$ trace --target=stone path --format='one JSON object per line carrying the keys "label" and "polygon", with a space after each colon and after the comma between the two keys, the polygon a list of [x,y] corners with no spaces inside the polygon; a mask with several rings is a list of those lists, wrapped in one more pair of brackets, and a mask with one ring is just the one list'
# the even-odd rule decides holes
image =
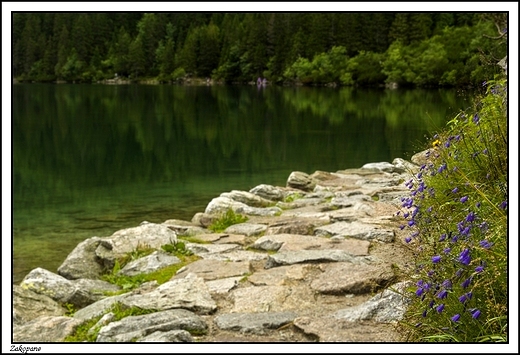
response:
{"label": "stone path", "polygon": [[[105,342],[119,341],[278,342],[386,342],[401,341],[392,324],[401,318],[406,308],[405,285],[401,271],[407,268],[411,259],[399,227],[399,218],[395,216],[401,197],[408,193],[402,182],[411,178],[404,168],[416,169],[413,164],[397,159],[392,163],[368,164],[360,169],[350,169],[333,173],[319,172],[309,175],[299,172],[292,172],[285,188],[261,184],[250,191],[233,191],[225,193],[211,201],[205,211],[195,215],[192,221],[169,220],[161,224],[145,223],[138,227],[117,232],[108,238],[94,237],[80,244],[59,267],[57,275],[41,269],[33,270],[21,283],[14,309],[15,321],[14,338],[20,341],[61,341],[74,326],[103,313],[115,302],[157,311],[152,315],[128,317],[114,323],[107,314],[103,319],[97,340]],[[178,262],[175,258],[162,255],[159,246],[188,235],[199,243],[186,242],[186,247],[201,258],[184,267],[169,281],[161,285],[149,283],[129,293],[111,297],[91,297],[94,286],[77,285],[82,280],[99,278],[101,266],[112,267],[116,259],[143,243],[156,247],[159,252],[137,261],[122,271],[131,275]],[[248,216],[247,222],[231,226],[222,233],[212,233],[206,228],[218,215],[230,209]],[[61,303],[79,300],[81,308],[72,318],[65,317],[50,304],[48,298]],[[23,293],[33,292],[45,306],[40,309],[37,317],[23,312],[22,307],[29,297]],[[64,332],[48,334],[50,323]]]}

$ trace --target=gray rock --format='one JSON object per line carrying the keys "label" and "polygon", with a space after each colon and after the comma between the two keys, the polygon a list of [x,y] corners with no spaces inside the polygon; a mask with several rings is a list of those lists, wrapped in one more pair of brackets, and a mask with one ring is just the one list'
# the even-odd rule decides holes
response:
{"label": "gray rock", "polygon": [[207,233],[207,230],[203,228],[199,225],[194,223],[181,220],[172,219],[164,222],[161,224],[166,226],[173,231],[178,235],[187,236],[195,236],[201,234]]}
{"label": "gray rock", "polygon": [[412,163],[401,158],[395,158],[392,162],[393,165],[402,170],[411,174],[415,174],[419,171],[420,167],[415,164]]}
{"label": "gray rock", "polygon": [[343,263],[336,263],[324,266],[325,271],[312,281],[311,288],[323,294],[362,294],[374,292],[391,283],[396,278],[389,266]]}
{"label": "gray rock", "polygon": [[430,162],[432,158],[432,154],[434,153],[435,149],[428,149],[417,153],[412,156],[411,161],[414,165],[415,164],[420,167],[421,166]]}
{"label": "gray rock", "polygon": [[101,261],[104,267],[111,269],[114,267],[116,259],[143,246],[158,249],[163,245],[173,243],[177,241],[177,234],[165,225],[149,223],[144,223],[137,227],[122,230],[115,232],[111,237],[103,238],[96,250],[96,255]]}
{"label": "gray rock", "polygon": [[247,205],[241,202],[238,202],[228,197],[219,196],[219,197],[212,199],[205,209],[205,214],[225,214],[230,208],[234,212],[238,214],[250,215],[259,216],[273,216],[277,215],[281,213],[281,209],[277,207],[266,207],[268,208],[252,207]]}
{"label": "gray rock", "polygon": [[13,285],[13,322],[16,324],[23,324],[41,316],[63,316],[65,313],[65,309],[57,302],[48,296],[34,292],[28,289],[25,289],[17,285]]}
{"label": "gray rock", "polygon": [[199,212],[193,216],[193,217],[191,221],[193,224],[202,226],[203,228],[207,228],[218,219],[218,216],[217,216],[210,214]]}
{"label": "gray rock", "polygon": [[97,323],[89,329],[88,334],[88,335],[93,336],[95,332],[99,331],[102,327],[107,325],[115,319],[115,314],[111,312],[109,312],[101,317]]}
{"label": "gray rock", "polygon": [[226,192],[221,194],[220,196],[229,198],[235,201],[240,202],[252,207],[265,207],[269,206],[272,202],[257,195],[253,193],[244,191],[233,190],[230,192]]}
{"label": "gray rock", "polygon": [[202,255],[210,253],[222,253],[227,252],[238,249],[240,247],[236,244],[203,244],[191,243],[187,243],[186,248],[192,252],[197,255]]}
{"label": "gray rock", "polygon": [[269,224],[267,230],[265,231],[265,235],[284,234],[310,235],[314,235],[314,229],[318,226],[320,226],[328,223],[330,221],[322,219],[300,218],[290,218],[288,219],[277,220],[273,223]]}
{"label": "gray rock", "polygon": [[391,322],[401,320],[408,307],[410,299],[404,291],[407,284],[407,282],[401,282],[388,289],[386,289],[366,302],[358,306],[346,309],[339,310],[333,315],[337,319],[341,319],[351,321],[353,322],[363,320],[373,320],[377,322]]}
{"label": "gray rock", "polygon": [[362,166],[362,169],[378,169],[378,170],[390,173],[394,172],[399,173],[405,172],[404,171],[404,169],[399,168],[394,165],[387,162],[378,162],[376,163],[369,163]]}
{"label": "gray rock", "polygon": [[50,343],[59,342],[63,342],[67,336],[73,335],[77,327],[83,323],[81,320],[63,316],[42,316],[22,325],[15,325],[13,329],[13,342],[20,342]]}
{"label": "gray rock", "polygon": [[130,307],[135,306],[143,309],[164,310],[176,308],[184,308],[202,314],[207,314],[215,311],[217,307],[215,302],[210,295],[209,289],[202,279],[192,272],[183,278],[177,278],[162,284],[152,291],[145,294],[133,294],[126,297],[121,300],[122,303]]}
{"label": "gray rock", "polygon": [[118,273],[119,274],[129,276],[134,276],[140,274],[147,274],[158,270],[168,266],[176,264],[181,262],[180,259],[172,255],[162,251],[156,251],[151,254],[147,256],[142,257],[129,263],[122,268]]}
{"label": "gray rock", "polygon": [[377,240],[385,242],[393,242],[395,234],[392,230],[386,229],[382,229],[381,226],[358,222],[338,222],[316,228],[315,234],[323,237],[340,235],[339,236],[356,238],[364,240]]}
{"label": "gray rock", "polygon": [[25,289],[30,290],[36,293],[45,295],[62,304],[69,303],[81,308],[86,306],[96,301],[91,296],[88,291],[77,288],[73,282],[42,268],[37,268],[28,273],[19,285]]}
{"label": "gray rock", "polygon": [[104,298],[93,303],[79,310],[74,313],[73,317],[80,320],[86,321],[99,316],[103,315],[109,311],[112,307],[115,304],[122,301],[124,298],[128,297],[128,294],[121,294],[123,295],[118,295]]}
{"label": "gray rock", "polygon": [[227,294],[230,290],[234,289],[238,284],[242,277],[231,277],[229,278],[219,279],[211,281],[207,281],[206,284],[208,287],[211,293],[223,294]]}
{"label": "gray rock", "polygon": [[93,237],[80,242],[67,257],[63,263],[58,267],[57,272],[60,275],[68,279],[78,279],[82,278],[87,279],[98,279],[103,272],[102,266],[97,262],[95,252],[102,238]]}
{"label": "gray rock", "polygon": [[140,339],[136,342],[158,342],[175,343],[179,343],[194,342],[193,338],[189,332],[185,330],[172,330],[170,331],[157,331]]}
{"label": "gray rock", "polygon": [[333,262],[348,262],[355,263],[362,262],[362,259],[342,250],[298,250],[296,251],[288,251],[270,255],[267,260],[265,266],[266,269],[282,265],[289,265],[301,263]]}
{"label": "gray rock", "polygon": [[267,254],[261,253],[242,250],[231,250],[233,251],[222,253],[212,253],[200,254],[201,257],[205,259],[218,260],[220,261],[233,262],[254,261],[258,261],[262,260],[267,259]]}
{"label": "gray rock", "polygon": [[198,260],[187,265],[182,272],[179,272],[173,279],[182,278],[191,273],[193,273],[207,281],[238,276],[242,277],[250,272],[250,263],[246,261],[229,263],[224,261],[205,259],[201,260]]}
{"label": "gray rock", "polygon": [[217,327],[223,330],[236,331],[243,333],[250,333],[262,335],[267,333],[268,330],[276,329],[293,321],[297,315],[293,312],[268,312],[266,313],[238,313],[224,314],[216,317],[215,320]]}
{"label": "gray rock", "polygon": [[234,306],[231,313],[258,313],[274,311],[280,311],[284,302],[290,294],[291,292],[288,287],[280,286],[259,286],[255,287],[237,288],[230,293],[230,298],[233,300]]}
{"label": "gray rock", "polygon": [[248,236],[257,236],[263,233],[267,230],[267,226],[263,224],[243,223],[239,223],[226,228],[225,233],[234,234],[242,234]]}
{"label": "gray rock", "polygon": [[311,266],[307,264],[294,264],[296,265],[280,266],[275,268],[259,270],[249,276],[247,280],[255,286],[281,286],[286,284],[290,284],[295,281],[302,281],[306,276]]}
{"label": "gray rock", "polygon": [[202,333],[207,331],[207,324],[197,315],[189,311],[182,309],[175,309],[143,315],[126,317],[119,321],[113,322],[101,328],[96,339],[97,342],[129,342],[139,340],[158,331],[165,332],[176,330],[188,330]]}
{"label": "gray rock", "polygon": [[267,200],[274,201],[279,201],[283,200],[284,196],[284,192],[285,191],[280,188],[275,187],[271,185],[262,184],[255,187],[249,191],[249,192],[259,196]]}
{"label": "gray rock", "polygon": [[120,291],[118,290],[122,289],[118,286],[102,280],[80,279],[70,281],[79,289],[87,291],[94,302],[106,297],[105,294],[107,293]]}
{"label": "gray rock", "polygon": [[292,172],[288,178],[287,183],[287,187],[295,188],[300,190],[307,191],[313,191],[316,185],[316,182],[307,174],[303,172],[295,171],[296,172]]}

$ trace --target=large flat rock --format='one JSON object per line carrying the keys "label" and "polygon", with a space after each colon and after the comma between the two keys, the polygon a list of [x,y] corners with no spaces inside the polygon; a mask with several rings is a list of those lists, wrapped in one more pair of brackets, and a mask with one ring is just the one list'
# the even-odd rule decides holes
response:
{"label": "large flat rock", "polygon": [[319,236],[338,236],[362,239],[363,240],[377,240],[385,242],[393,242],[395,234],[392,229],[384,228],[377,224],[372,224],[356,222],[337,222],[316,228],[315,234]]}
{"label": "large flat rock", "polygon": [[267,333],[270,330],[276,329],[292,321],[296,318],[297,314],[293,312],[268,312],[264,313],[233,313],[220,315],[215,318],[215,323],[220,329],[245,333],[250,333],[262,335]]}
{"label": "large flat rock", "polygon": [[334,262],[342,262],[359,263],[367,261],[361,257],[357,257],[343,250],[334,250],[327,249],[323,250],[300,250],[280,252],[269,256],[264,267],[267,269],[283,265],[289,265],[303,263]]}
{"label": "large flat rock", "polygon": [[207,281],[232,277],[238,276],[242,277],[250,272],[250,264],[248,261],[234,262],[227,262],[219,260],[204,259],[198,260],[184,267],[181,272],[174,276],[175,279],[179,278],[183,278],[190,273],[193,273]]}

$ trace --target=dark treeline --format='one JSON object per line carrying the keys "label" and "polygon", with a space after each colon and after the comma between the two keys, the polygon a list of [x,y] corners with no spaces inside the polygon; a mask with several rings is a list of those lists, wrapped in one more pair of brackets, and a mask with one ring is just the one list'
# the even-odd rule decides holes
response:
{"label": "dark treeline", "polygon": [[379,85],[387,83],[422,86],[454,86],[479,84],[501,69],[495,64],[507,54],[507,13],[215,13],[13,13],[13,77],[21,81],[44,81],[95,82],[116,77],[134,80],[155,79],[161,82],[181,81],[189,77],[208,78],[225,82],[249,82],[263,76],[273,83],[361,85]]}

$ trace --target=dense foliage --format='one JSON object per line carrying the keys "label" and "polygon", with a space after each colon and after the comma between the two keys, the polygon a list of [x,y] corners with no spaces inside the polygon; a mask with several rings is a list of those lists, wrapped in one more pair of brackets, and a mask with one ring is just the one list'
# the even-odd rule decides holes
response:
{"label": "dense foliage", "polygon": [[423,86],[450,86],[476,84],[498,72],[498,66],[483,65],[482,58],[495,63],[506,55],[507,14],[460,13],[149,13],[13,13],[13,75],[17,80],[90,82],[114,78],[151,79],[167,82],[193,77],[208,78],[226,82],[251,82],[262,76],[275,83],[288,82],[310,84],[371,85],[389,83]]}
{"label": "dense foliage", "polygon": [[401,324],[410,341],[490,342],[508,342],[508,189],[507,82],[503,79],[483,83],[486,92],[471,109],[461,113],[450,122],[447,130],[434,136],[429,152],[429,160],[413,178],[406,183],[411,191],[410,196],[402,199],[404,223],[402,228],[411,231],[405,240],[415,251],[415,267],[410,276],[414,283],[412,290],[415,294],[406,318]]}

